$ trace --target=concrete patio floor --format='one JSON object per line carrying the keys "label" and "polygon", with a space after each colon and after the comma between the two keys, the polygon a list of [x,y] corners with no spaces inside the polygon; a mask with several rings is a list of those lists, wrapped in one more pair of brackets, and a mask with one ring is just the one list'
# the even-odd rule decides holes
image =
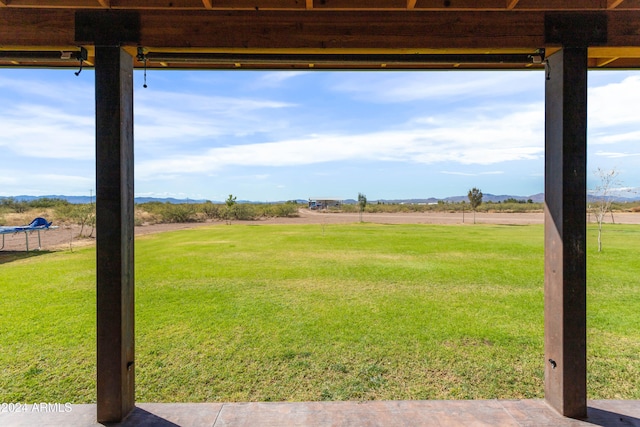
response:
{"label": "concrete patio floor", "polygon": [[[243,426],[311,426],[480,426],[640,426],[640,400],[599,400],[589,401],[588,420],[575,420],[561,417],[542,400],[469,400],[465,401],[402,401],[265,403],[140,403],[123,423],[105,425],[115,426],[174,427],[203,426],[220,427]],[[82,427],[103,425],[95,421],[96,409],[95,404],[77,404],[67,408],[60,404],[58,410],[46,411],[8,412],[0,413],[0,426],[49,426]]]}

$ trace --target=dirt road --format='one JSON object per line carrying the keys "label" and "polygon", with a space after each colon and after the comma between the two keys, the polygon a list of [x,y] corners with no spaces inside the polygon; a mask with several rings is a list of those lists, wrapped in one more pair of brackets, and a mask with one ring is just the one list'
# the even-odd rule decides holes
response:
{"label": "dirt road", "polygon": [[[464,216],[464,225],[461,213],[397,213],[393,214],[381,213],[375,214],[365,213],[362,218],[364,222],[387,224],[458,224],[466,226],[473,224],[473,215],[467,211]],[[254,221],[233,221],[232,224],[243,224],[247,225],[266,224],[334,224],[356,223],[360,221],[358,213],[326,213],[301,208],[299,217],[291,218],[272,218]],[[78,237],[79,227],[62,226],[57,229],[41,232],[41,250],[66,250],[94,244],[95,238]],[[476,222],[480,224],[503,224],[507,225],[530,224],[542,224],[544,220],[544,213],[476,213]],[[225,225],[224,220],[204,223],[164,224],[146,225],[135,228],[136,235],[155,233],[206,226],[216,226]],[[2,251],[26,251],[25,233],[5,235],[5,245]],[[616,213],[614,217],[616,223],[625,224],[640,224],[640,213]],[[37,233],[28,234],[29,242],[29,248],[33,250],[38,248],[38,237]],[[607,222],[612,220],[608,217]]]}

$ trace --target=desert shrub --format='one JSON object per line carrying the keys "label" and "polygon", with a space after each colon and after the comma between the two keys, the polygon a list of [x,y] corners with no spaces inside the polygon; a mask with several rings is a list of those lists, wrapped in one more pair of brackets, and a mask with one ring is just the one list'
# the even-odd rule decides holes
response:
{"label": "desert shrub", "polygon": [[347,213],[357,213],[358,211],[358,206],[354,204],[343,204],[341,207],[341,211]]}
{"label": "desert shrub", "polygon": [[538,211],[543,208],[541,203],[528,203],[519,201],[513,202],[505,202],[507,201],[501,203],[483,204],[478,209],[479,212],[487,212],[510,213],[518,213],[533,212]]}
{"label": "desert shrub", "polygon": [[162,223],[162,217],[159,213],[155,212],[150,212],[137,205],[134,213],[134,217],[135,225],[138,226],[146,224],[153,224]]}
{"label": "desert shrub", "polygon": [[259,217],[262,217],[266,218],[275,217],[276,215],[276,205],[274,204],[262,204],[256,206],[256,211]]}
{"label": "desert shrub", "polygon": [[235,204],[231,206],[226,206],[228,214],[226,219],[243,220],[253,220],[259,218],[256,207],[254,205],[246,204]]}
{"label": "desert shrub", "polygon": [[197,222],[198,218],[195,206],[190,204],[165,204],[164,208],[161,212],[163,222],[174,223],[178,223]]}
{"label": "desert shrub", "polygon": [[18,201],[20,202],[16,202],[13,207],[14,212],[19,213],[25,213],[28,209],[29,211],[29,206],[27,202],[23,201]]}
{"label": "desert shrub", "polygon": [[64,199],[56,198],[39,198],[28,201],[19,201],[12,197],[0,198],[0,211],[18,213],[24,213],[32,209],[39,209],[56,208],[60,206],[69,205],[70,203]]}
{"label": "desert shrub", "polygon": [[198,211],[202,213],[207,219],[222,219],[222,212],[223,210],[221,205],[214,204],[210,201],[206,202],[198,205],[197,206]]}
{"label": "desert shrub", "polygon": [[147,212],[151,214],[160,214],[164,208],[164,206],[169,203],[153,202],[145,202],[147,203],[142,203],[137,205],[137,208],[142,211]]}
{"label": "desert shrub", "polygon": [[639,202],[635,201],[627,202],[612,201],[611,208],[613,211],[632,212],[640,212],[640,207]]}
{"label": "desert shrub", "polygon": [[[143,219],[143,222],[156,223],[173,223],[196,222],[200,220],[197,214],[196,205],[192,204],[174,204],[167,202],[163,203],[159,202],[148,202],[137,205],[137,210],[141,212],[137,215]],[[141,213],[146,211],[146,214]]]}
{"label": "desert shrub", "polygon": [[56,205],[55,214],[57,220],[63,223],[77,224],[81,226],[80,235],[84,235],[85,227],[91,227],[88,235],[91,236],[95,228],[96,214],[96,208],[95,204],[62,204],[57,206]]}
{"label": "desert shrub", "polygon": [[271,206],[273,212],[273,216],[278,217],[294,217],[298,216],[298,208],[296,204],[290,203],[286,203],[284,204],[279,204]]}
{"label": "desert shrub", "polygon": [[505,199],[502,203],[507,204],[524,203],[525,203],[525,200],[524,200],[513,198],[512,197],[510,198]]}
{"label": "desert shrub", "polygon": [[[382,204],[368,203],[366,207],[364,212],[369,213],[380,213],[385,211],[385,205]],[[357,211],[357,207],[356,205],[356,209]]]}
{"label": "desert shrub", "polygon": [[75,223],[74,217],[74,213],[71,211],[74,209],[74,205],[67,205],[65,206],[61,206],[55,209],[55,216],[58,222],[66,224],[71,224]]}
{"label": "desert shrub", "polygon": [[29,204],[25,201],[18,201],[12,197],[7,197],[9,198],[4,198],[0,200],[0,206],[2,206],[3,210],[8,212],[21,213],[25,213],[29,208]]}
{"label": "desert shrub", "polygon": [[56,208],[61,206],[65,206],[71,204],[66,200],[58,198],[38,198],[28,202],[28,206],[32,208],[40,209],[45,208]]}
{"label": "desert shrub", "polygon": [[273,216],[274,209],[270,206],[279,206],[277,205],[265,205],[239,204],[237,203],[230,205],[215,204],[209,201],[208,202],[195,204],[177,204],[154,202],[150,202],[137,205],[136,217],[140,217],[143,223],[169,223],[192,222],[204,222],[208,220],[254,220],[263,216]]}

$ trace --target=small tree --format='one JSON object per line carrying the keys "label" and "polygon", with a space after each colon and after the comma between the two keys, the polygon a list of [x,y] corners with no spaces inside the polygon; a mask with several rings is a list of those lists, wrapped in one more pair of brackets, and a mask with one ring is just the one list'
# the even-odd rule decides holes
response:
{"label": "small tree", "polygon": [[[79,236],[83,237],[91,237],[94,231],[96,217],[95,206],[92,202],[91,204],[69,204],[60,206],[57,210],[57,214],[66,221],[71,223],[80,225],[80,229]],[[85,236],[84,233],[85,226],[91,226],[91,231],[89,235]]]}
{"label": "small tree", "polygon": [[471,208],[473,212],[473,223],[476,224],[475,215],[477,209],[481,204],[482,202],[483,194],[480,189],[474,187],[468,191],[468,197],[470,204]]}
{"label": "small tree", "polygon": [[594,197],[594,202],[591,207],[598,225],[598,252],[601,252],[602,248],[602,229],[604,218],[611,209],[611,205],[615,194],[619,189],[621,183],[618,179],[619,172],[615,168],[606,172],[600,168],[595,171],[595,175],[599,178],[599,183],[593,191]]}
{"label": "small tree", "polygon": [[364,211],[367,204],[367,200],[366,195],[362,194],[363,193],[358,193],[358,200],[359,212],[360,222],[362,222],[362,216]]}
{"label": "small tree", "polygon": [[234,206],[236,205],[236,200],[237,198],[231,194],[229,194],[229,195],[225,202],[227,208],[225,212],[225,218],[227,222],[227,224],[230,224]]}

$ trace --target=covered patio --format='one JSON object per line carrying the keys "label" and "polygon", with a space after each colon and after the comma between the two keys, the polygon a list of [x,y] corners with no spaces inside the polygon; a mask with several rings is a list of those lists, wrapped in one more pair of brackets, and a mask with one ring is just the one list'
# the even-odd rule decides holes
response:
{"label": "covered patio", "polygon": [[[640,426],[640,402],[634,401],[606,400],[588,401],[586,420],[578,420],[564,417],[550,407],[542,400],[489,400],[443,401],[300,402],[202,403],[138,403],[124,421],[113,425],[124,426],[195,427],[208,426],[212,427],[263,426],[283,427],[294,426],[314,427],[331,426],[457,426],[569,427],[588,426],[601,426],[616,427]],[[102,426],[95,419],[96,405],[90,404],[72,405],[70,412],[39,412],[4,414],[0,415],[0,421],[6,426],[28,426],[41,425],[75,427]]]}
{"label": "covered patio", "polygon": [[[61,425],[92,425],[98,422],[122,422],[126,425],[254,425],[258,420],[265,425],[408,425],[413,423],[499,425],[583,425],[572,417],[598,425],[640,425],[640,403],[628,401],[587,401],[586,287],[586,224],[587,70],[592,69],[640,69],[640,0],[377,0],[364,2],[357,0],[156,0],[0,0],[0,67],[95,67],[97,220],[97,405],[73,405],[73,411],[59,414],[45,413],[0,414],[0,424],[31,425],[44,421]],[[337,69],[374,70],[545,69],[545,356],[540,362],[545,371],[545,401],[258,403],[236,404],[139,404],[135,402],[134,249],[133,70],[137,68],[178,69]]]}

